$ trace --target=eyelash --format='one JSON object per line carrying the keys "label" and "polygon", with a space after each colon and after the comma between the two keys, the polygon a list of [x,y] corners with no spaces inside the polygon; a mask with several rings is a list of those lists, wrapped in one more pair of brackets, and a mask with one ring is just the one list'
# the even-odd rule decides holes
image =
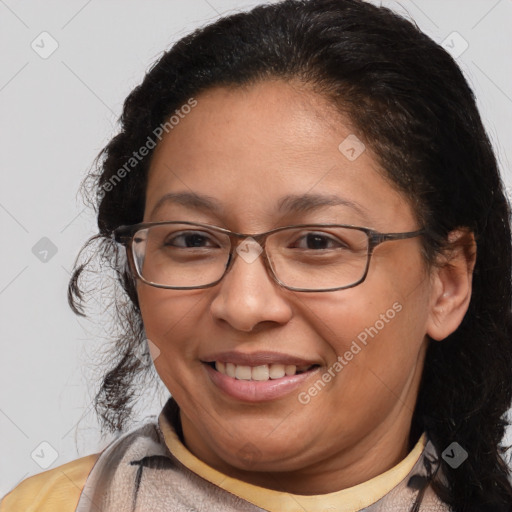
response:
{"label": "eyelash", "polygon": [[[307,232],[298,238],[296,242],[304,239],[312,235],[319,237],[332,243],[336,243],[339,247],[344,248],[348,247],[343,242],[339,240],[322,233],[316,232]],[[197,236],[211,240],[211,237],[205,234],[200,234],[203,232],[192,231],[188,232],[183,232],[179,234],[174,235],[170,241],[168,240],[163,244],[166,246],[175,246],[171,243],[177,239],[182,237],[193,236]]]}

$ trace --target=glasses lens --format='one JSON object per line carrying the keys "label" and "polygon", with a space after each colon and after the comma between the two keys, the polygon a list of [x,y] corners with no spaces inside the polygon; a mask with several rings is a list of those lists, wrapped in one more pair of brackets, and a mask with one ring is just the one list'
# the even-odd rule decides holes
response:
{"label": "glasses lens", "polygon": [[[266,246],[268,258],[277,277],[283,284],[292,288],[311,290],[319,290],[351,286],[363,277],[367,266],[368,240],[366,233],[357,229],[319,226],[284,229],[274,233],[267,238]],[[175,287],[189,287],[206,286],[220,279],[229,260],[230,244],[229,236],[203,227],[184,224],[164,224],[140,230],[134,235],[132,247],[135,264],[140,275],[148,282],[159,285]]]}
{"label": "glasses lens", "polygon": [[357,229],[338,227],[315,227],[311,226],[280,231],[271,235],[267,241],[267,249],[271,263],[277,276],[287,287],[316,290],[346,287],[358,282],[364,275],[366,269],[368,256],[368,238],[365,232]]}
{"label": "glasses lens", "polygon": [[228,236],[199,226],[193,226],[185,224],[162,224],[141,230],[134,234],[132,247],[135,264],[140,275],[147,281],[154,284],[176,287],[190,287],[206,285],[216,281],[222,276],[229,256],[230,241]]}

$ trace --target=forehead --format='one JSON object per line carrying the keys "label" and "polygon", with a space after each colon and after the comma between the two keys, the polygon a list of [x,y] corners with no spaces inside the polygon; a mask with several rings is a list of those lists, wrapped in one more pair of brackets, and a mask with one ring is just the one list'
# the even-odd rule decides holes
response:
{"label": "forehead", "polygon": [[[358,204],[368,212],[378,204],[384,209],[394,211],[408,209],[407,200],[382,176],[382,172],[372,152],[354,132],[350,122],[341,115],[327,99],[303,88],[280,81],[268,81],[241,88],[218,87],[196,96],[197,105],[174,126],[158,145],[152,157],[147,186],[145,220],[149,220],[150,214],[162,197],[171,193],[195,193],[212,197],[223,212],[239,218],[269,218],[291,199],[285,200],[285,196],[321,195],[342,198],[342,202]],[[354,151],[347,154],[347,146]],[[377,222],[381,214],[373,216]]]}
{"label": "forehead", "polygon": [[[283,157],[310,151],[317,152],[321,149],[318,142],[323,142],[328,131],[337,132],[344,127],[349,134],[353,132],[348,119],[341,115],[327,99],[303,85],[299,85],[295,82],[285,82],[281,80],[269,80],[250,85],[231,87],[216,87],[203,92],[196,99],[197,105],[188,115],[182,115],[177,125],[173,126],[155,150],[155,159],[164,148],[177,147],[183,152],[189,151],[188,158],[200,157],[199,150],[214,153],[229,152],[233,155],[241,155],[245,157],[249,152],[258,153],[262,158],[261,149],[283,151]],[[236,132],[240,127],[244,128],[240,131]]]}

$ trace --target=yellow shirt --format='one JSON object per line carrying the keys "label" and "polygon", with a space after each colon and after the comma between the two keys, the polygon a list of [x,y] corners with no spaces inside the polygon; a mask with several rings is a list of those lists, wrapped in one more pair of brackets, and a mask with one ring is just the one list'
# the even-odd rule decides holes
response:
{"label": "yellow shirt", "polygon": [[[407,476],[419,458],[426,444],[426,434],[422,435],[407,457],[391,469],[361,484],[339,491],[318,496],[294,495],[263,488],[227,476],[212,468],[193,455],[180,440],[168,418],[162,412],[159,416],[158,423],[168,449],[186,467],[204,479],[245,500],[263,509],[278,512],[297,510],[297,503],[305,510],[333,507],[339,512],[353,512],[368,506],[387,494]],[[0,503],[0,512],[74,512],[78,503],[82,489],[100,453],[83,457],[26,479],[5,496]]]}
{"label": "yellow shirt", "polygon": [[17,487],[4,497],[0,504],[0,512],[70,512],[75,510],[83,487],[89,473],[100,454],[93,454],[70,462],[28,478],[21,482]]}

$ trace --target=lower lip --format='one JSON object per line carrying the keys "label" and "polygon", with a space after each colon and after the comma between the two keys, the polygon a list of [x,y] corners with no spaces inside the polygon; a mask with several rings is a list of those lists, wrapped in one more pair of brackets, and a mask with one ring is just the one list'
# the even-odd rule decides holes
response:
{"label": "lower lip", "polygon": [[309,377],[318,372],[318,367],[303,373],[291,376],[287,376],[277,379],[270,379],[265,381],[241,380],[230,377],[217,371],[207,364],[203,364],[207,373],[213,383],[225,393],[231,397],[246,402],[258,402],[271,401],[286,396],[301,386]]}

